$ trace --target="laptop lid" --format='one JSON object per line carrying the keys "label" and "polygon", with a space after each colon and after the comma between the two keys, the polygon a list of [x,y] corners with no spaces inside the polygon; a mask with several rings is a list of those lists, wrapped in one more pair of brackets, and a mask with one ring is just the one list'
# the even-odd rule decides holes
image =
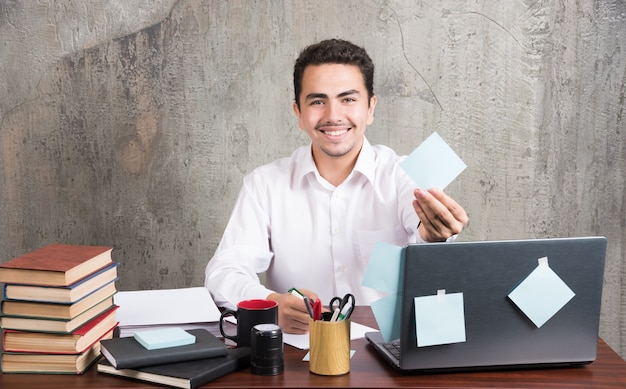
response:
{"label": "laptop lid", "polygon": [[[407,246],[403,251],[404,280],[403,285],[399,370],[426,372],[464,370],[484,370],[579,365],[591,362],[596,358],[606,245],[606,237],[585,237],[580,238],[536,239],[531,240],[434,243]],[[465,341],[419,347],[417,343],[415,297],[436,295],[438,290],[445,290],[447,294],[461,293],[464,318]],[[544,323],[539,326],[507,296],[537,268],[539,259],[547,257],[548,265],[575,295],[569,301]],[[383,337],[369,334],[369,342],[379,342]]]}

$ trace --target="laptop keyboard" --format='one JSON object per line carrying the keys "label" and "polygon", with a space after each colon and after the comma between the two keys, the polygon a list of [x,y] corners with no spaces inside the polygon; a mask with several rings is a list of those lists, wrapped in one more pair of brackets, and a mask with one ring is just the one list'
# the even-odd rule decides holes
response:
{"label": "laptop keyboard", "polygon": [[391,342],[385,343],[383,345],[393,356],[399,360],[400,356],[400,346],[399,339],[398,339]]}

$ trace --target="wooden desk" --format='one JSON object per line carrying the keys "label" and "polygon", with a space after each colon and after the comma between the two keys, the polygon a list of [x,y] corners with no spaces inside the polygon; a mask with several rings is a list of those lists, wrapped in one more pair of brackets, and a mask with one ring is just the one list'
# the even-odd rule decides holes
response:
{"label": "wooden desk", "polygon": [[[295,387],[302,388],[325,387],[374,387],[378,388],[395,387],[420,388],[482,388],[489,387],[514,388],[626,388],[626,362],[600,339],[597,360],[590,365],[576,368],[511,371],[464,373],[425,375],[404,375],[393,370],[367,343],[365,339],[352,341],[351,346],[356,352],[351,361],[351,372],[345,375],[334,377],[327,377],[311,374],[308,369],[308,362],[301,361],[307,351],[297,349],[290,346],[285,346],[285,371],[282,375],[268,377],[253,375],[246,369],[228,375],[206,385],[207,388],[223,387],[240,388]],[[32,375],[0,374],[0,388],[25,389],[39,387],[59,389],[74,388],[155,388],[149,384],[97,373],[95,367],[82,376],[52,375]],[[377,327],[369,307],[357,307],[352,317],[353,321],[373,327]]]}

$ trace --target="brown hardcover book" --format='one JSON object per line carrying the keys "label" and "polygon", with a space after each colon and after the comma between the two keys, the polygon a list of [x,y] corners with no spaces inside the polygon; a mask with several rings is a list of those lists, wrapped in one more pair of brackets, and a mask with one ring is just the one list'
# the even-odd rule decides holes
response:
{"label": "brown hardcover book", "polygon": [[56,286],[68,286],[112,263],[111,247],[97,246],[88,246],[53,244],[0,264],[0,283],[15,284],[26,284]]}
{"label": "brown hardcover book", "polygon": [[3,330],[2,335],[2,348],[4,352],[46,353],[63,354],[74,354],[83,353],[97,341],[112,338],[112,330],[116,327],[117,323],[115,316],[115,310],[111,310],[103,313],[77,329],[70,334],[64,334],[7,330]]}
{"label": "brown hardcover book", "polygon": [[42,318],[11,316],[4,316],[0,318],[0,328],[27,331],[35,331],[59,333],[64,333],[69,334],[105,311],[118,308],[110,304],[110,300],[106,299],[83,312],[76,317],[69,320]]}
{"label": "brown hardcover book", "polygon": [[112,264],[80,280],[75,284],[65,287],[40,286],[15,284],[5,284],[4,291],[4,297],[8,300],[20,300],[26,302],[39,302],[69,304],[75,303],[86,299],[117,279],[117,262]]}
{"label": "brown hardcover book", "polygon": [[68,320],[76,317],[88,309],[106,299],[113,303],[113,295],[117,292],[116,287],[114,282],[110,282],[85,298],[73,304],[46,303],[15,300],[6,300],[2,302],[2,312],[4,315],[15,316],[41,318],[60,319],[64,319]]}
{"label": "brown hardcover book", "polygon": [[38,373],[42,374],[46,373],[53,374],[82,374],[100,358],[100,342],[95,342],[88,350],[83,353],[77,354],[48,354],[26,353],[5,353],[1,354],[1,367],[3,373]]}

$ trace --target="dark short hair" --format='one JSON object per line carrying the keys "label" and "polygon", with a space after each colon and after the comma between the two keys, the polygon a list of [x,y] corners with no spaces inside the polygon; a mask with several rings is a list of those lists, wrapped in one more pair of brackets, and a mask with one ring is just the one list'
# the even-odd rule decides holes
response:
{"label": "dark short hair", "polygon": [[294,85],[295,101],[299,109],[300,107],[299,97],[302,89],[302,79],[305,68],[310,65],[335,64],[342,64],[358,66],[362,75],[368,94],[368,105],[371,98],[374,94],[373,89],[374,65],[371,59],[363,48],[345,40],[335,39],[329,39],[306,47],[301,52],[294,66]]}

